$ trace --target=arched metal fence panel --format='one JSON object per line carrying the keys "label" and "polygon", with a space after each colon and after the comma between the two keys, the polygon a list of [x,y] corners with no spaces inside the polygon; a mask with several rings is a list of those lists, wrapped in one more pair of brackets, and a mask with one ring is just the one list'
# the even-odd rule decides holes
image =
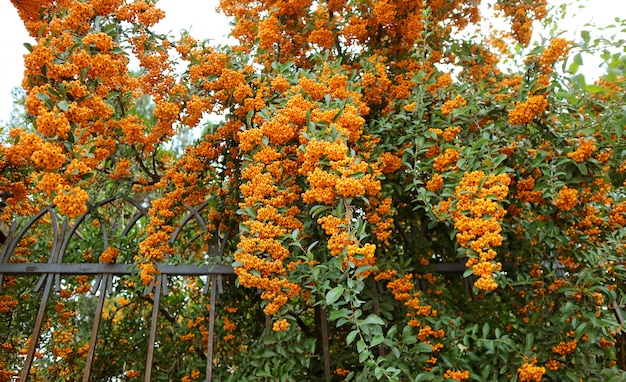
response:
{"label": "arched metal fence panel", "polygon": [[[53,205],[48,206],[30,218],[14,222],[4,239],[4,244],[0,253],[0,294],[5,276],[39,277],[34,291],[41,294],[41,298],[20,378],[21,381],[27,381],[34,359],[46,314],[46,308],[53,293],[61,291],[61,278],[71,275],[88,275],[95,276],[91,293],[98,296],[83,376],[85,382],[90,380],[93,362],[97,350],[98,336],[106,298],[112,294],[116,276],[129,275],[137,271],[135,263],[108,264],[100,262],[78,263],[64,261],[68,248],[74,241],[81,240],[80,229],[89,216],[97,216],[99,210],[115,202],[121,202],[128,208],[133,211],[119,231],[125,237],[143,221],[148,219],[147,208],[135,200],[126,196],[108,198],[96,204],[85,214],[72,221],[58,216]],[[158,274],[147,290],[147,294],[153,295],[147,355],[145,362],[145,381],[151,381],[153,359],[157,333],[157,324],[162,296],[168,294],[168,277],[179,276],[203,276],[207,278],[203,293],[210,295],[209,330],[206,359],[206,380],[210,382],[212,375],[212,367],[215,318],[215,306],[218,290],[222,288],[222,276],[234,274],[232,266],[219,262],[232,231],[220,232],[216,229],[208,246],[207,258],[212,260],[201,264],[171,264],[166,261],[157,265]],[[52,241],[46,262],[14,262],[14,253],[20,242],[42,219],[47,219],[46,224],[50,226]],[[200,213],[209,203],[207,201],[196,207],[190,206],[170,238],[170,244],[175,244],[187,224],[194,222],[206,233],[208,225]],[[105,224],[100,224],[101,242],[105,250],[111,240]]]}

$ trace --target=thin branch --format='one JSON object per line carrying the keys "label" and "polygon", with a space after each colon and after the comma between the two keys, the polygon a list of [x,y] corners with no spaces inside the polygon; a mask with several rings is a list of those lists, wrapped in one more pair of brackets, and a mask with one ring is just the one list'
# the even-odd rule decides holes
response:
{"label": "thin branch", "polygon": [[[173,324],[175,324],[176,320],[174,316],[164,307],[163,306],[159,306],[159,312],[161,312],[167,320]],[[154,305],[154,299],[148,295],[140,295],[140,298],[146,301],[148,301]]]}
{"label": "thin branch", "polygon": [[[156,172],[151,172],[144,163],[141,157],[139,152],[135,146],[131,146],[135,154],[135,158],[137,161],[142,170],[152,179],[152,181],[156,183],[160,180],[159,177]],[[154,161],[154,157],[153,155],[153,159]]]}
{"label": "thin branch", "polygon": [[398,232],[399,232],[403,239],[405,243],[408,247],[412,247],[412,245],[410,237],[409,237],[404,229],[397,220],[394,220],[394,226]]}

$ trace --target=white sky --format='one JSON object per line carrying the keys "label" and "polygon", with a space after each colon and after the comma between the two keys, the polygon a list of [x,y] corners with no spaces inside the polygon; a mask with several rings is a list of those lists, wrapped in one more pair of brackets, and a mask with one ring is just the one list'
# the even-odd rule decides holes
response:
{"label": "white sky", "polygon": [[[23,75],[23,55],[26,51],[23,42],[33,42],[28,35],[12,4],[9,0],[0,0],[0,67],[0,120],[8,120],[12,105],[11,88],[20,86]],[[214,12],[219,0],[160,0],[157,5],[166,12],[166,18],[157,25],[157,30],[162,33],[171,32],[177,36],[182,29],[190,30],[192,36],[198,39],[208,38],[217,43],[226,43],[229,30],[228,20],[224,15]],[[612,23],[615,17],[626,18],[626,0],[584,0],[580,2],[588,5],[583,11],[568,18],[567,25],[561,24],[562,28],[568,27],[568,38],[574,38],[577,32],[583,29],[586,22],[594,19],[598,25],[606,25]],[[590,69],[589,63],[585,63],[587,67],[582,70]],[[557,0],[561,3],[567,0]],[[556,2],[549,0],[550,4]]]}

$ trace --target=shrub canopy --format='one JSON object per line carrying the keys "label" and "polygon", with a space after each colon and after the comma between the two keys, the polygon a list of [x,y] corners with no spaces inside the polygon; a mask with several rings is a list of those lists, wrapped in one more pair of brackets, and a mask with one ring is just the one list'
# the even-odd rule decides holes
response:
{"label": "shrub canopy", "polygon": [[[44,263],[59,251],[57,239],[76,226],[78,239],[67,242],[61,258],[64,263],[131,264],[133,274],[110,278],[91,375],[93,381],[146,379],[146,353],[153,350],[152,380],[193,380],[205,379],[210,309],[216,317],[212,378],[226,381],[269,380],[538,381],[624,381],[625,341],[622,335],[626,240],[625,60],[623,35],[606,40],[593,28],[571,41],[559,36],[559,24],[567,14],[543,0],[504,1],[402,0],[222,0],[218,10],[233,19],[234,46],[214,46],[187,33],[177,36],[154,33],[153,26],[166,15],[151,0],[12,1],[35,41],[24,58],[24,119],[0,148],[0,196],[5,204],[1,218],[17,231],[28,217],[50,205],[49,213],[31,225],[14,249],[0,257],[6,263]],[[79,380],[85,367],[97,297],[89,294],[99,279],[92,275],[57,275],[30,375],[36,380]],[[35,278],[4,275],[0,300],[0,382],[21,371],[40,298]],[[233,265],[234,277],[161,276],[158,268],[162,265]],[[586,53],[601,57],[603,76],[593,83],[578,72]],[[504,21],[507,31],[489,27],[489,11]],[[155,348],[147,334],[153,318],[158,316]],[[533,26],[551,31],[531,44]],[[213,301],[202,291],[218,286],[221,291]],[[161,290],[159,310],[154,317],[151,308]]]}

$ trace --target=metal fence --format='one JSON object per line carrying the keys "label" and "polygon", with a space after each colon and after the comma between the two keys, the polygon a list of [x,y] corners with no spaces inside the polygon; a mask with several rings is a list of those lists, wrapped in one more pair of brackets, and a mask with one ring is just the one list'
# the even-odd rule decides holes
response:
{"label": "metal fence", "polygon": [[[46,308],[53,291],[60,292],[62,277],[70,275],[87,275],[96,276],[91,293],[98,294],[98,298],[82,381],[89,381],[106,297],[112,293],[115,276],[129,275],[137,268],[132,264],[76,263],[63,262],[67,250],[72,240],[81,240],[79,229],[86,222],[86,217],[113,202],[121,200],[135,211],[121,231],[126,236],[143,218],[148,219],[147,208],[135,200],[127,197],[117,198],[113,197],[96,204],[87,214],[79,217],[72,223],[67,219],[61,220],[54,210],[54,206],[48,206],[22,224],[14,224],[3,235],[4,244],[0,253],[0,293],[5,275],[18,275],[24,277],[39,277],[34,291],[41,294],[41,299],[24,364],[21,372],[20,381],[27,381],[34,359],[46,314]],[[168,276],[206,276],[208,280],[202,293],[210,295],[209,330],[207,349],[206,380],[210,382],[212,375],[212,368],[215,316],[215,305],[222,275],[234,275],[232,266],[220,264],[207,264],[199,266],[184,264],[177,265],[164,263],[157,266],[159,273],[146,292],[154,294],[145,375],[145,381],[151,381],[152,367],[156,337],[157,325],[161,296],[168,294]],[[52,227],[52,244],[45,263],[16,263],[11,259],[19,243],[34,225],[44,217],[48,217]],[[208,201],[196,207],[190,207],[178,227],[170,236],[170,243],[174,244],[185,226],[192,221],[196,221],[203,230],[207,231],[207,223],[200,213],[207,205]],[[208,251],[210,257],[218,259],[223,255],[224,245],[229,238],[230,232],[214,232]],[[102,225],[100,230],[103,247],[108,248],[109,239],[106,227]]]}
{"label": "metal fence", "polygon": [[[5,275],[16,275],[22,277],[39,277],[34,291],[42,295],[19,381],[28,381],[46,315],[47,304],[53,293],[61,291],[61,278],[73,275],[89,275],[95,278],[91,293],[98,296],[83,376],[83,382],[90,380],[105,300],[113,291],[115,277],[129,275],[137,270],[135,264],[76,263],[63,261],[73,240],[82,240],[79,229],[89,215],[93,215],[113,202],[122,203],[132,212],[120,231],[123,237],[139,225],[141,220],[148,221],[147,206],[127,196],[110,198],[98,203],[85,214],[71,223],[68,219],[62,219],[57,215],[53,206],[48,206],[29,219],[1,230],[0,243],[4,243],[0,254],[0,294]],[[154,354],[157,332],[157,322],[162,296],[168,295],[168,277],[179,276],[205,276],[207,280],[203,293],[210,296],[208,339],[206,357],[206,381],[211,381],[214,353],[215,305],[222,287],[222,276],[235,274],[231,265],[218,263],[224,254],[226,242],[233,237],[230,229],[220,232],[217,227],[208,246],[207,257],[211,262],[200,265],[158,263],[159,273],[146,292],[153,294],[153,301],[144,380],[151,381]],[[47,216],[51,225],[52,243],[45,263],[18,263],[12,258],[19,243],[39,221]],[[175,245],[187,223],[194,221],[206,233],[209,225],[200,213],[209,205],[208,201],[196,207],[188,207],[187,212],[169,239],[170,244]],[[326,377],[330,377],[327,315],[322,311],[320,315],[320,349]],[[466,269],[463,263],[440,263],[432,265],[432,272],[462,274]],[[110,238],[104,223],[100,228],[100,240],[104,249],[108,247]],[[472,276],[464,278],[465,289],[471,295],[473,280]],[[624,322],[620,309],[614,304],[615,313],[620,323]],[[512,264],[504,264],[505,269],[512,269]]]}

